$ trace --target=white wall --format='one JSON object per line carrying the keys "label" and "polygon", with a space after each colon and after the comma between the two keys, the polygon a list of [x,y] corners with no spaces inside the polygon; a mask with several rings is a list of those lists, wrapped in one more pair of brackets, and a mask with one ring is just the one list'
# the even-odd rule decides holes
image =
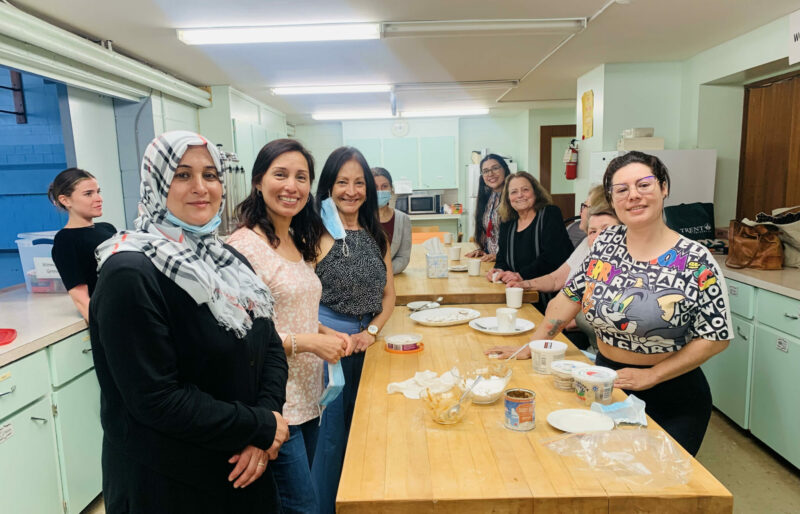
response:
{"label": "white wall", "polygon": [[112,99],[106,96],[73,87],[67,86],[67,97],[61,106],[62,122],[65,126],[65,143],[68,165],[80,167],[95,175],[101,188],[104,201],[103,216],[98,220],[111,223],[118,228],[126,227],[122,183],[122,178],[120,169],[114,109]]}
{"label": "white wall", "polygon": [[[299,125],[295,127],[295,134],[294,138],[301,142],[311,153],[315,162],[315,173],[318,178],[328,157],[334,150],[343,145],[343,131],[341,122],[330,122],[313,125]],[[316,188],[316,181],[313,187]]]}
{"label": "white wall", "polygon": [[153,116],[155,128],[155,134],[158,135],[164,132],[176,130],[187,130],[199,133],[198,108],[194,106],[172,97],[155,91],[152,96]]}
{"label": "white wall", "polygon": [[[527,171],[537,178],[540,178],[540,171],[539,167],[540,151],[541,127],[546,126],[576,124],[576,114],[574,109],[568,108],[559,108],[557,109],[533,109],[529,111],[529,125],[528,166]],[[580,130],[576,126],[576,131]]]}
{"label": "white wall", "polygon": [[605,71],[605,65],[601,65],[577,79],[576,121],[578,137],[582,134],[583,115],[581,105],[581,97],[585,91],[592,90],[594,95],[593,124],[593,136],[579,142],[578,178],[574,182],[575,200],[585,198],[593,184],[589,181],[590,169],[590,157],[592,152],[598,152],[603,150],[604,125]]}

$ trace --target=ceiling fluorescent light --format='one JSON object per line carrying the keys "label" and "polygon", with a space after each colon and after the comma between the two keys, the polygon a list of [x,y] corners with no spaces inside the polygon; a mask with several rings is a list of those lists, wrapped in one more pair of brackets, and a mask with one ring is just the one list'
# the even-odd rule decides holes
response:
{"label": "ceiling fluorescent light", "polygon": [[292,95],[315,94],[338,94],[361,93],[378,93],[391,91],[391,85],[375,84],[377,85],[337,85],[315,86],[280,87],[272,88],[272,94],[277,95]]}
{"label": "ceiling fluorescent light", "polygon": [[380,23],[351,23],[345,24],[288,25],[249,27],[220,27],[181,29],[177,30],[178,38],[186,44],[194,45],[232,44],[255,43],[353,40],[380,39]]}
{"label": "ceiling fluorescent light", "polygon": [[531,34],[564,35],[574,33],[586,27],[586,18],[560,18],[558,19],[531,19],[467,20],[437,21],[402,22],[386,22],[381,24],[381,33],[383,38],[396,37],[433,37],[456,36],[505,35],[526,35]]}
{"label": "ceiling fluorescent light", "polygon": [[364,112],[352,111],[340,111],[338,112],[320,112],[312,114],[312,119],[320,121],[329,120],[347,120],[370,119],[386,119],[393,118],[392,113],[388,111],[368,111]]}
{"label": "ceiling fluorescent light", "polygon": [[458,109],[419,111],[402,111],[400,115],[403,118],[434,117],[446,117],[450,116],[454,117],[465,116],[470,116],[485,115],[489,113],[489,108],[472,108],[470,109],[466,108],[464,109]]}

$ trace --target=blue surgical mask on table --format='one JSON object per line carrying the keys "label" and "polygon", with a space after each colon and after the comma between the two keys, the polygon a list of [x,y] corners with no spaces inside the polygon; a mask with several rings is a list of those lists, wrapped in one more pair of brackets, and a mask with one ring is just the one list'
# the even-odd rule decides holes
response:
{"label": "blue surgical mask on table", "polygon": [[377,201],[378,207],[383,207],[388,205],[392,195],[391,191],[377,191]]}
{"label": "blue surgical mask on table", "polygon": [[219,215],[215,215],[209,222],[202,226],[191,225],[181,220],[168,211],[167,212],[165,219],[184,230],[201,235],[206,235],[212,233],[221,223],[221,219]]}
{"label": "blue surgical mask on table", "polygon": [[342,240],[344,244],[343,252],[345,256],[349,256],[349,249],[345,240],[346,236],[346,232],[339,216],[338,210],[332,198],[329,197],[321,202],[321,216],[323,224],[330,235],[336,240]]}

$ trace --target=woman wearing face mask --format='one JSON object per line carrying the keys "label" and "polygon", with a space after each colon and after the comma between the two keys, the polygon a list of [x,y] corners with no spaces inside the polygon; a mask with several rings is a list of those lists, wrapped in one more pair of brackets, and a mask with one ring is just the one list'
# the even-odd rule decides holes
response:
{"label": "woman wearing face mask", "polygon": [[242,255],[222,243],[215,234],[223,207],[224,189],[217,147],[198,134],[177,130],[160,135],[148,145],[142,162],[140,216],[135,220],[136,231],[122,231],[96,249],[101,269],[90,309],[90,331],[95,367],[101,390],[101,419],[103,426],[103,496],[108,513],[277,512],[280,506],[269,460],[274,460],[290,432],[280,412],[285,400],[287,365],[284,349],[272,323],[273,297]]}
{"label": "woman wearing face mask", "polygon": [[391,246],[392,268],[394,274],[398,274],[404,271],[410,261],[412,240],[410,219],[407,214],[392,208],[389,204],[393,193],[393,184],[391,175],[385,168],[375,167],[371,170],[374,177],[377,193],[380,223],[383,227]]}
{"label": "woman wearing face mask", "polygon": [[335,499],[364,359],[364,353],[376,340],[379,332],[392,314],[395,298],[390,248],[386,235],[379,222],[375,182],[369,167],[361,152],[351,147],[340,147],[329,156],[321,173],[317,196],[317,202],[328,232],[322,237],[316,272],[322,283],[322,295],[319,311],[320,321],[331,328],[350,334],[355,353],[341,360],[345,381],[343,393],[324,410],[312,472],[320,493],[320,512],[333,514],[335,507]]}
{"label": "woman wearing face mask", "polygon": [[70,168],[58,174],[50,185],[48,191],[48,197],[57,208],[68,211],[69,217],[67,223],[55,236],[52,251],[52,258],[70,296],[83,318],[88,321],[88,305],[97,281],[97,263],[94,252],[98,245],[116,233],[115,227],[108,223],[94,223],[95,218],[102,216],[102,199],[99,186],[94,176],[88,172],[78,168]]}
{"label": "woman wearing face mask", "polygon": [[[696,454],[702,442],[711,413],[711,397],[708,384],[699,365],[725,349],[733,335],[726,287],[719,266],[705,247],[669,229],[663,219],[663,208],[670,182],[667,169],[657,157],[634,151],[611,160],[602,179],[606,196],[623,225],[609,227],[600,234],[591,249],[589,256],[563,290],[549,305],[543,322],[531,339],[551,339],[582,309],[597,335],[598,351],[596,364],[618,370],[615,386],[644,400],[647,413],[692,455]],[[487,351],[505,354],[512,348],[500,346]],[[531,354],[526,348],[519,355],[527,359]]]}
{"label": "woman wearing face mask", "polygon": [[494,154],[488,154],[480,163],[481,174],[475,215],[475,225],[474,242],[478,245],[477,249],[464,255],[469,258],[479,258],[483,261],[495,261],[499,246],[500,222],[501,224],[499,210],[503,188],[506,178],[510,173],[507,163],[501,156]]}
{"label": "woman wearing face mask", "polygon": [[[560,211],[552,202],[549,194],[544,190],[536,179],[526,172],[522,171],[511,175],[506,180],[501,202],[500,213],[502,223],[500,227],[499,246],[495,267],[486,274],[489,280],[500,280],[505,283],[516,282],[548,274],[559,268],[569,257],[573,250],[572,244],[566,231]],[[542,292],[537,307],[543,311],[552,295]]]}
{"label": "woman wearing face mask", "polygon": [[323,391],[324,361],[335,364],[349,352],[350,336],[322,326],[318,320],[318,308],[323,286],[313,270],[324,228],[314,208],[310,191],[314,178],[314,161],[309,152],[297,141],[290,139],[277,139],[265,145],[258,154],[253,168],[251,193],[237,208],[242,226],[231,235],[227,242],[245,256],[275,297],[275,324],[289,363],[289,371],[283,415],[289,424],[290,438],[282,447],[277,459],[270,466],[277,482],[283,514],[298,513],[316,514],[319,508],[311,473],[311,468],[319,430],[320,401]]}

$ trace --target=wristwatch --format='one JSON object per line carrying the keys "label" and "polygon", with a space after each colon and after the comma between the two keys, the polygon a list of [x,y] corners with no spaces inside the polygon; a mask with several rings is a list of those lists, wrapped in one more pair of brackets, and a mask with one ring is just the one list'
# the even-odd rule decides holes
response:
{"label": "wristwatch", "polygon": [[367,331],[370,335],[375,336],[377,336],[379,329],[376,325],[370,324],[367,329]]}

